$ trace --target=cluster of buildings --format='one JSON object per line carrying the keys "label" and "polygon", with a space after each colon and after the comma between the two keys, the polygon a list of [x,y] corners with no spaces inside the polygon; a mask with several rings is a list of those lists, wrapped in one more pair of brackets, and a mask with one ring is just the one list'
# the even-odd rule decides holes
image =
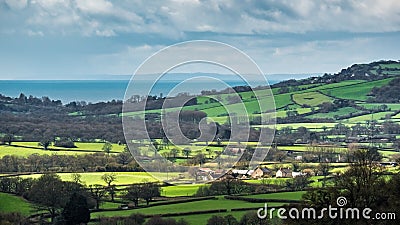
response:
{"label": "cluster of buildings", "polygon": [[276,171],[274,171],[266,167],[260,166],[253,170],[244,170],[232,169],[228,171],[220,170],[213,170],[209,168],[199,168],[196,175],[198,180],[209,181],[219,179],[223,179],[229,176],[236,179],[257,179],[269,177],[284,178],[294,178],[298,176],[307,175],[301,172],[295,172],[288,168],[281,168]]}

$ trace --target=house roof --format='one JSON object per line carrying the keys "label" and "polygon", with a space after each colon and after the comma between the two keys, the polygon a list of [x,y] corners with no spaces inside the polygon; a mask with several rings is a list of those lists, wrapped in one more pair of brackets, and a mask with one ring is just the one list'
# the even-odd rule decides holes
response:
{"label": "house roof", "polygon": [[199,168],[199,171],[202,172],[214,172],[212,169],[208,168]]}
{"label": "house roof", "polygon": [[289,169],[283,168],[285,169],[280,169],[281,172],[285,173],[289,173],[293,172]]}
{"label": "house roof", "polygon": [[234,174],[244,175],[248,174],[248,171],[250,170],[239,170],[233,169],[232,172]]}
{"label": "house roof", "polygon": [[270,173],[271,171],[271,170],[265,167],[261,167],[259,168],[263,171],[262,172],[266,173]]}

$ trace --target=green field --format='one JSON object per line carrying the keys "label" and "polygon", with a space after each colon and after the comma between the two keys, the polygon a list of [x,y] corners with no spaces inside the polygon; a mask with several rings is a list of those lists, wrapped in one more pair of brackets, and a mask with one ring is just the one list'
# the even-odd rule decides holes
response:
{"label": "green field", "polygon": [[293,99],[297,104],[302,105],[316,106],[319,105],[324,102],[332,102],[333,100],[333,99],[329,97],[318,92],[305,92],[307,93],[303,93],[295,94],[293,95]]}
{"label": "green field", "polygon": [[359,116],[354,117],[344,120],[344,122],[351,123],[366,122],[364,121],[371,120],[380,120],[382,118],[386,118],[384,117],[388,114],[391,114],[391,112],[381,112],[377,113],[370,114]]}
{"label": "green field", "polygon": [[9,194],[0,192],[0,212],[7,213],[14,212],[18,212],[25,216],[29,215],[34,210],[33,205],[25,200],[21,197],[16,196]]}
{"label": "green field", "polygon": [[[104,152],[102,149],[104,143],[87,143],[75,142],[76,148],[49,147],[48,150],[41,149],[39,145],[38,147],[38,142],[14,142],[11,144],[16,146],[0,145],[0,158],[6,155],[12,155],[17,156],[26,157],[33,154],[46,155],[72,155],[89,154],[99,152]],[[124,145],[112,144],[113,148],[112,149],[111,154],[123,152],[125,147]],[[33,147],[37,149],[29,148],[24,147]]]}
{"label": "green field", "polygon": [[[136,183],[140,183],[144,181],[154,182],[158,180],[149,174],[144,172],[115,172],[117,179],[113,184],[119,185],[123,185]],[[91,172],[89,173],[78,173],[81,175],[81,179],[87,185],[97,184],[106,185],[106,183],[100,177],[105,174],[111,172]],[[72,181],[71,173],[58,173],[62,180],[67,181]],[[154,175],[162,179],[162,180],[166,180],[167,174],[165,173],[154,173]],[[21,175],[22,178],[26,178],[30,177],[33,178],[37,178],[41,176],[41,174],[34,174],[32,175]],[[177,177],[179,173],[175,173],[171,172],[172,173],[168,173],[168,177],[170,179],[174,177]]]}
{"label": "green field", "polygon": [[[67,148],[51,146],[50,145],[49,150],[53,149],[72,150],[80,150],[99,151],[103,152],[102,148],[104,144],[105,143],[99,142],[93,142],[89,143],[83,142],[76,142],[74,143],[77,148]],[[13,142],[14,145],[26,146],[33,147],[39,147],[40,149],[40,146],[38,146],[38,142]],[[112,144],[112,152],[120,152],[124,151],[124,145]]]}
{"label": "green field", "polygon": [[[304,145],[295,145],[293,146],[277,146],[278,150],[282,150],[303,151],[308,151],[312,150],[312,146]],[[348,149],[343,147],[329,146],[317,146],[320,147],[325,147],[334,148],[335,150],[335,151],[339,152],[347,150]]]}
{"label": "green field", "polygon": [[47,150],[35,149],[31,149],[27,148],[10,146],[4,145],[0,145],[0,158],[4,157],[6,155],[12,155],[17,156],[26,157],[33,154],[46,155],[53,155],[51,154],[60,155],[73,155],[84,154],[88,154],[88,152],[70,151],[57,151]]}
{"label": "green field", "polygon": [[[382,103],[364,103],[362,104],[358,104],[361,106],[365,107],[367,109],[376,109],[380,108],[383,104]],[[392,111],[396,110],[400,110],[400,104],[396,104],[386,103],[388,104],[384,104],[385,105],[389,108],[388,109],[392,110]]]}
{"label": "green field", "polygon": [[276,199],[295,200],[299,200],[303,197],[301,196],[307,192],[305,191],[298,191],[296,192],[283,192],[277,193],[263,194],[251,195],[247,196],[250,198],[269,199]]}
{"label": "green field", "polygon": [[[92,218],[100,217],[121,216],[128,216],[134,213],[141,213],[147,215],[152,215],[172,213],[185,212],[190,212],[207,210],[220,209],[226,209],[229,211],[235,208],[249,208],[262,207],[265,205],[261,203],[253,203],[237,200],[230,200],[224,199],[222,196],[217,199],[213,200],[207,200],[192,202],[175,204],[159,206],[155,206],[147,208],[138,209],[121,211],[109,212],[100,212],[92,213]],[[283,203],[269,203],[268,205],[272,207],[277,206],[283,205]]]}
{"label": "green field", "polygon": [[322,89],[321,92],[330,96],[333,96],[337,98],[348,99],[363,101],[364,101],[368,98],[368,94],[374,87],[388,84],[393,78],[387,78],[389,79],[385,79],[376,81],[365,82],[363,83],[340,87],[329,89]]}
{"label": "green field", "polygon": [[358,112],[358,110],[354,108],[350,107],[343,107],[345,108],[341,108],[336,111],[332,112],[324,113],[318,113],[307,116],[307,118],[335,118],[335,116],[339,116],[350,115],[348,114]]}
{"label": "green field", "polygon": [[192,184],[190,185],[184,185],[170,186],[162,187],[162,196],[170,197],[185,196],[192,196],[196,193],[199,188],[200,187],[205,185],[203,184]]}
{"label": "green field", "polygon": [[[300,127],[307,127],[305,128],[316,130],[314,129],[320,130],[325,127],[327,128],[331,128],[335,126],[338,123],[290,123],[286,124],[276,124],[276,129],[280,130],[281,129],[285,127],[291,127],[292,129],[296,129]],[[255,125],[252,127],[270,127],[270,125]]]}
{"label": "green field", "polygon": [[235,217],[239,222],[243,215],[247,213],[248,211],[243,210],[241,211],[230,212],[218,213],[204,214],[192,215],[176,217],[172,217],[177,220],[183,219],[186,221],[191,225],[203,225],[207,224],[208,219],[215,215],[224,217],[228,215],[233,215],[231,216]]}
{"label": "green field", "polygon": [[352,85],[365,83],[368,81],[362,80],[346,80],[338,83],[324,84],[317,87],[311,88],[307,90],[306,91],[306,92],[311,91],[319,91],[324,90],[337,88],[341,87],[350,86]]}

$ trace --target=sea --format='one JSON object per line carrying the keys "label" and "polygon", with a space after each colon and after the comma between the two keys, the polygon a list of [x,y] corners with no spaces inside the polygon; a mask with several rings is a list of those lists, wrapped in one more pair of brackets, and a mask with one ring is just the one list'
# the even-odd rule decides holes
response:
{"label": "sea", "polygon": [[[94,103],[104,101],[119,100],[123,100],[130,80],[0,80],[0,94],[11,97],[17,97],[22,93],[27,96],[42,97],[46,96],[53,100],[61,100],[63,104],[64,104],[74,101],[84,101],[90,103]],[[180,91],[192,94],[199,94],[203,90],[221,90],[226,88],[226,87],[217,82],[207,80],[189,83],[182,85]],[[181,81],[166,80],[158,82],[154,85],[149,94],[160,96],[160,95],[167,96],[170,90],[177,86]],[[153,82],[151,81],[142,80],[134,85],[135,92],[140,95],[146,95],[149,91],[144,89],[146,82]],[[235,80],[230,81],[228,80],[224,82],[232,87],[243,85],[247,85],[243,81]],[[278,81],[269,80],[269,84],[277,83]]]}

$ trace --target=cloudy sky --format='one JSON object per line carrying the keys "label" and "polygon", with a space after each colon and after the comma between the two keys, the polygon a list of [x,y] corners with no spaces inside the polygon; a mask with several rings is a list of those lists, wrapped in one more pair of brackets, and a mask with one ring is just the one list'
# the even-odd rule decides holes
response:
{"label": "cloudy sky", "polygon": [[239,48],[251,57],[266,74],[289,73],[312,73],[335,72],[354,63],[360,63],[383,59],[399,59],[400,45],[400,1],[396,0],[300,0],[228,1],[198,0],[171,0],[163,1],[131,0],[0,0],[0,79],[66,79],[79,76],[86,77],[107,74],[111,75],[132,74],[142,61],[163,47],[180,42],[199,39],[221,41]]}

